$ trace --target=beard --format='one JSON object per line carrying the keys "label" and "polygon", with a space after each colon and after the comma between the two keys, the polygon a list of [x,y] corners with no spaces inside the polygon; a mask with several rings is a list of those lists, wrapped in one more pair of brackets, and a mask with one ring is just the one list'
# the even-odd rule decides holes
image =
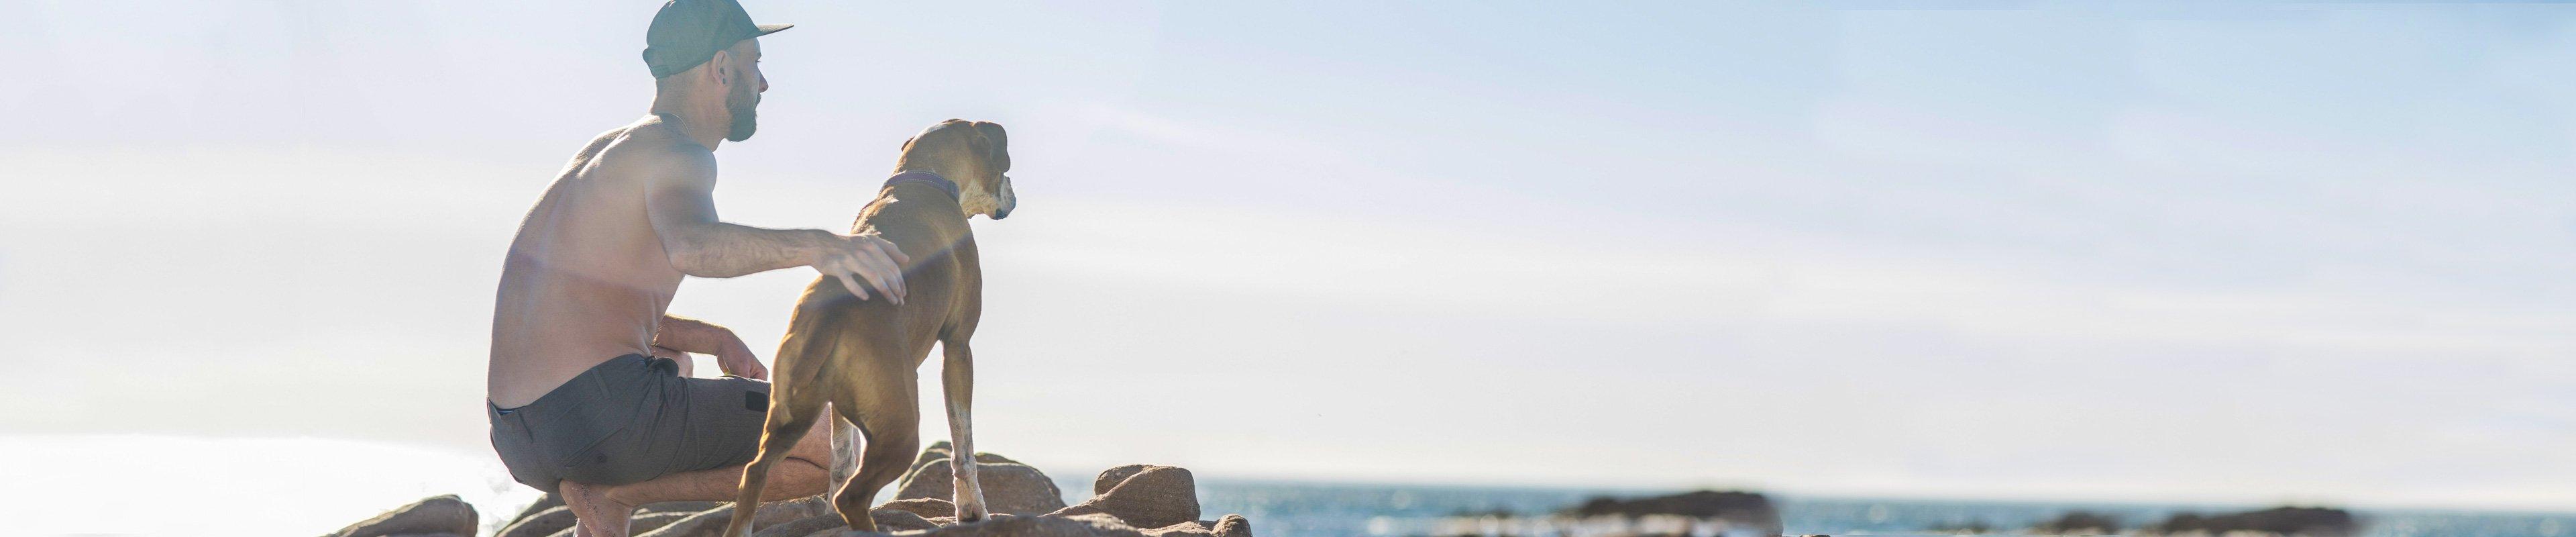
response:
{"label": "beard", "polygon": [[734,84],[727,98],[727,108],[732,121],[726,140],[739,142],[746,140],[756,132],[756,107],[760,97],[759,92],[747,84]]}

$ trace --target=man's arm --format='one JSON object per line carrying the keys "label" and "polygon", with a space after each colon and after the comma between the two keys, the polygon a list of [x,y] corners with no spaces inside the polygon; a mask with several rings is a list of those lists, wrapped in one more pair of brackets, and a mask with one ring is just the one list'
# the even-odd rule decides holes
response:
{"label": "man's arm", "polygon": [[778,230],[720,222],[711,197],[716,175],[711,154],[681,154],[669,165],[651,167],[646,201],[649,220],[675,267],[689,276],[725,278],[796,266],[812,266],[822,273],[836,277],[862,300],[871,296],[856,280],[863,279],[899,304],[904,296],[900,267],[909,261],[893,244],[873,236],[847,236],[816,229]]}
{"label": "man's arm", "polygon": [[769,373],[744,342],[728,328],[693,319],[667,315],[659,322],[651,345],[678,351],[707,354],[715,357],[721,370],[728,374],[748,378],[766,380]]}

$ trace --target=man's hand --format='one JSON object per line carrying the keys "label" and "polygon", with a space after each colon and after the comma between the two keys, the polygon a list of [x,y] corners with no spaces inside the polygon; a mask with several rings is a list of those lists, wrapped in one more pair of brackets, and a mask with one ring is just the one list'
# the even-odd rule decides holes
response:
{"label": "man's hand", "polygon": [[[658,325],[652,344],[657,356],[663,355],[662,350],[699,353],[714,356],[720,369],[726,374],[767,381],[768,371],[741,339],[731,329],[693,319],[666,315]],[[682,355],[675,359],[687,359]]]}
{"label": "man's hand", "polygon": [[725,374],[758,380],[768,380],[768,371],[747,346],[737,338],[730,338],[731,343],[713,353],[719,367]]}
{"label": "man's hand", "polygon": [[902,270],[909,265],[910,259],[893,244],[873,234],[854,236],[835,235],[836,240],[820,253],[811,265],[820,272],[838,279],[849,291],[862,300],[870,298],[870,293],[858,281],[865,280],[867,284],[880,290],[895,304],[902,304],[905,294]]}

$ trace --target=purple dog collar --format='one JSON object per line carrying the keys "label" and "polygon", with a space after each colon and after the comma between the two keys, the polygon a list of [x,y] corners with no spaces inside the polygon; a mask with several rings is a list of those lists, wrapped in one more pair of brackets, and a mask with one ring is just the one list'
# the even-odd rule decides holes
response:
{"label": "purple dog collar", "polygon": [[886,188],[901,183],[919,183],[926,184],[939,189],[953,199],[960,199],[959,187],[952,181],[946,179],[934,173],[922,171],[908,171],[891,176],[885,183]]}

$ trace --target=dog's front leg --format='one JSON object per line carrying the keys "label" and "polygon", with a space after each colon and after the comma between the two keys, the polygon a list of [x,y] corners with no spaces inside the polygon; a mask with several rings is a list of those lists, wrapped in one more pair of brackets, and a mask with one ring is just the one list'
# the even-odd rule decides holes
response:
{"label": "dog's front leg", "polygon": [[951,430],[954,502],[959,523],[979,521],[989,518],[989,512],[981,491],[971,432],[972,358],[968,345],[960,339],[941,342],[944,353],[942,378],[949,426]]}

